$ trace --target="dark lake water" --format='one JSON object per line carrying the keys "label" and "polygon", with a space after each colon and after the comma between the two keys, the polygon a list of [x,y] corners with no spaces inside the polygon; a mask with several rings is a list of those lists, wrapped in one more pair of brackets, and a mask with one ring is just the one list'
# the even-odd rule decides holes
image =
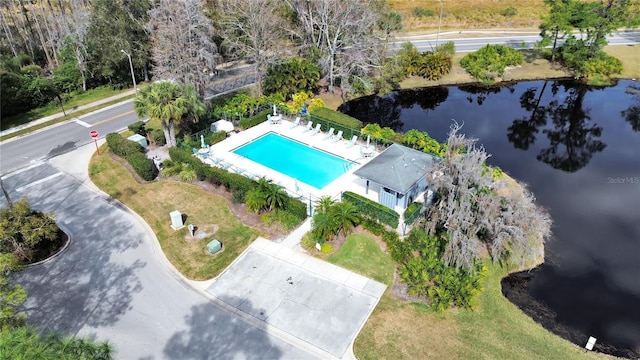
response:
{"label": "dark lake water", "polygon": [[640,359],[640,82],[622,79],[614,86],[602,88],[588,87],[572,81],[552,80],[516,83],[498,87],[455,86],[427,88],[394,92],[384,97],[364,97],[344,104],[340,110],[367,123],[378,123],[400,132],[415,129],[426,131],[438,141],[445,140],[453,119],[464,124],[461,132],[478,140],[492,156],[489,161],[528,186],[536,196],[538,203],[549,211],[554,221],[553,234],[545,249],[546,264],[530,272],[513,275],[503,281],[503,291],[508,298],[548,329],[581,346],[585,345],[590,335],[597,338],[596,349],[619,356]]}

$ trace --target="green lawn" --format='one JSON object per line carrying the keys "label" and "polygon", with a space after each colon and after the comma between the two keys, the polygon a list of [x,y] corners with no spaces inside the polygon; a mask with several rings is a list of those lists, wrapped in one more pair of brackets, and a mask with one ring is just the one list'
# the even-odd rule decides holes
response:
{"label": "green lawn", "polygon": [[[231,263],[259,234],[258,230],[248,227],[239,222],[229,208],[226,199],[210,193],[195,185],[172,181],[158,181],[140,185],[125,168],[109,156],[107,147],[103,146],[100,155],[94,155],[89,166],[89,172],[91,179],[98,187],[130,208],[144,219],[154,232],[167,258],[182,274],[191,279],[202,280],[213,278]],[[195,240],[184,239],[188,232],[186,228],[176,231],[171,228],[169,212],[176,210],[187,216],[186,224],[190,224],[203,228],[207,225],[217,225],[218,231],[203,239]],[[205,245],[213,238],[220,240],[224,247],[223,251],[214,256],[205,254]]]}
{"label": "green lawn", "polygon": [[[536,323],[503,296],[501,292],[500,281],[506,274],[506,270],[488,263],[489,272],[485,282],[485,289],[478,298],[478,305],[475,311],[453,309],[443,312],[432,311],[427,305],[400,301],[388,289],[355,341],[354,350],[357,358],[374,360],[383,359],[540,359],[609,359],[613,357],[593,352],[589,352],[551,333]],[[327,259],[333,263],[377,280],[391,286],[393,282],[394,263],[389,256],[381,250],[376,240],[360,233],[348,236],[343,246]]]}
{"label": "green lawn", "polygon": [[394,261],[386,254],[382,252],[379,245],[376,240],[368,236],[360,234],[350,234],[347,238],[344,244],[333,255],[329,256],[327,260],[331,263],[345,268],[351,270],[385,284],[389,286],[393,281],[395,266]]}

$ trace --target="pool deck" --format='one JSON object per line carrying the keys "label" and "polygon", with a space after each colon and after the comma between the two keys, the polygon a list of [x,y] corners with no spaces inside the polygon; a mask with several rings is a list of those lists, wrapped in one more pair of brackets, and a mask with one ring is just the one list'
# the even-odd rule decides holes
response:
{"label": "pool deck", "polygon": [[[365,145],[361,139],[353,146],[347,147],[349,140],[342,139],[334,143],[332,138],[325,139],[326,132],[320,132],[314,135],[302,125],[291,128],[293,121],[285,120],[278,124],[272,124],[266,121],[249,129],[237,133],[233,133],[226,139],[210,147],[210,158],[223,159],[217,164],[210,159],[204,161],[213,166],[220,166],[225,163],[227,170],[249,176],[259,177],[263,176],[284,187],[289,194],[304,199],[316,199],[322,196],[329,196],[336,200],[340,199],[341,191],[352,191],[364,195],[365,181],[354,175],[354,172],[377,155],[376,151],[369,157],[363,157],[360,147]],[[350,170],[333,181],[323,188],[319,189],[276,171],[232,152],[235,149],[270,132],[273,132],[300,142],[310,147],[315,148],[356,163]]]}

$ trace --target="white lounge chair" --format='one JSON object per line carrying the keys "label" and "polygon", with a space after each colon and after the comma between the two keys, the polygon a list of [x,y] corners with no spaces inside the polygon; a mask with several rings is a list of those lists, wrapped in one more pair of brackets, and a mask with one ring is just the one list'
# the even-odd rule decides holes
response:
{"label": "white lounge chair", "polygon": [[358,135],[353,135],[353,136],[349,142],[347,143],[346,147],[349,148],[353,146],[356,142],[358,138]]}
{"label": "white lounge chair", "polygon": [[316,134],[320,131],[321,127],[321,124],[316,124],[316,126],[311,132],[311,134],[312,136]]}
{"label": "white lounge chair", "polygon": [[298,126],[300,122],[300,117],[296,117],[295,121],[291,124],[289,128],[293,129],[294,128]]}
{"label": "white lounge chair", "polygon": [[334,132],[335,130],[332,126],[325,136],[324,135],[323,139],[328,139],[334,135]]}
{"label": "white lounge chair", "polygon": [[313,125],[313,121],[308,121],[307,125],[304,127],[303,132],[305,132],[310,131]]}
{"label": "white lounge chair", "polygon": [[336,143],[337,142],[341,139],[342,139],[343,131],[341,130],[339,130],[337,134],[334,137],[332,141],[332,143]]}

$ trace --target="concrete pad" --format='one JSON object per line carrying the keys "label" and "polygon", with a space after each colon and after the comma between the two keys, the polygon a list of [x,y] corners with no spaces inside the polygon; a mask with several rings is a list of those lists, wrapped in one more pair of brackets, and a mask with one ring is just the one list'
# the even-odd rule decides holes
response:
{"label": "concrete pad", "polygon": [[386,286],[331,264],[313,258],[307,255],[279,249],[282,245],[260,239],[254,242],[207,290],[209,294],[244,313],[260,320],[286,334],[301,340],[322,351],[338,358],[344,357],[359,331],[379,300]]}
{"label": "concrete pad", "polygon": [[369,279],[363,276],[356,274],[350,274],[350,275],[346,280],[344,284],[347,286],[352,288],[356,290],[362,291],[365,287],[369,280]]}

